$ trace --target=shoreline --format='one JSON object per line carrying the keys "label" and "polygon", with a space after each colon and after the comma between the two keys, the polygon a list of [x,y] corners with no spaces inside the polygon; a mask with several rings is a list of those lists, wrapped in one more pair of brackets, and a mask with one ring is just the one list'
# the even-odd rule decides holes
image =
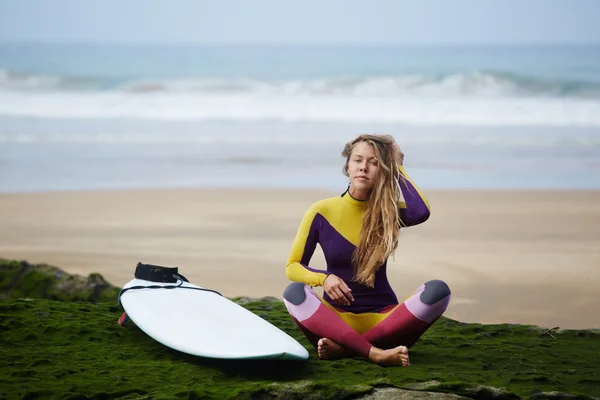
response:
{"label": "shoreline", "polygon": [[[70,273],[82,275],[97,272],[113,285],[121,286],[132,278],[137,262],[179,267],[180,273],[198,285],[216,290],[228,297],[256,297],[273,296],[279,298],[289,282],[285,275],[285,263],[303,213],[314,201],[341,193],[321,190],[212,188],[208,189],[158,189],[63,191],[36,193],[0,194],[0,219],[4,228],[0,234],[0,257],[54,265]],[[475,189],[425,190],[431,204],[432,216],[425,224],[403,230],[396,256],[388,261],[388,277],[400,302],[428,279],[443,279],[451,286],[453,297],[445,316],[464,322],[529,324],[566,329],[599,329],[600,320],[596,317],[600,304],[597,294],[600,290],[600,214],[600,190],[502,190]],[[318,246],[311,262],[313,268],[326,268]]]}

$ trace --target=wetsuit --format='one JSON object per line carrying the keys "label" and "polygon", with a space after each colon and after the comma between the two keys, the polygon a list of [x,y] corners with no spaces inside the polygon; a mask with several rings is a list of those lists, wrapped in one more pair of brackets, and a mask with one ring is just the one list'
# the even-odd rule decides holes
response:
{"label": "wetsuit", "polygon": [[[315,346],[319,338],[326,337],[347,348],[367,357],[371,344],[384,349],[400,345],[411,346],[445,310],[450,300],[450,290],[443,281],[433,280],[424,284],[400,305],[388,281],[386,272],[387,261],[377,270],[374,288],[354,282],[351,261],[353,252],[359,242],[366,202],[354,199],[347,191],[340,196],[324,199],[313,204],[305,214],[298,230],[288,261],[286,271],[287,277],[294,282],[284,291],[284,302],[294,321]],[[429,219],[429,203],[409,177],[403,167],[399,169],[405,179],[399,183],[403,197],[398,206],[402,226],[414,226]],[[343,280],[352,291],[354,300],[348,307],[334,304],[325,292],[323,298],[314,292],[312,286],[321,286],[329,274],[334,274]],[[321,246],[328,269],[322,270],[311,268],[309,264],[317,244]]]}

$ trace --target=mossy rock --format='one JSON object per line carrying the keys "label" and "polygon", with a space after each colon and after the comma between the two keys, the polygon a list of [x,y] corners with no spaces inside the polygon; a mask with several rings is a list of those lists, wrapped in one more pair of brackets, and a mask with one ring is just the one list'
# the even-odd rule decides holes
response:
{"label": "mossy rock", "polygon": [[31,264],[25,261],[19,261],[0,259],[0,300],[24,298],[46,299],[64,301],[83,301],[94,302],[117,301],[118,294],[120,289],[110,284],[98,273],[93,273],[86,277],[69,274],[57,267],[45,264]]}

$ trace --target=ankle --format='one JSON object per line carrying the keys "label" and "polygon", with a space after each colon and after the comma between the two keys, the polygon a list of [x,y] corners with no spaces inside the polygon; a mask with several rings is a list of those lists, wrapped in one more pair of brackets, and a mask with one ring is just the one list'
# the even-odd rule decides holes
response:
{"label": "ankle", "polygon": [[385,355],[385,351],[381,349],[374,346],[373,345],[369,351],[368,358],[375,363],[379,363],[383,361]]}

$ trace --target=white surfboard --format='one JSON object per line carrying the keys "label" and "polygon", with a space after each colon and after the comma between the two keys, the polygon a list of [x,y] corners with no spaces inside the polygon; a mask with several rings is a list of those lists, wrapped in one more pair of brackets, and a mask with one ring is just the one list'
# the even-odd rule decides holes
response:
{"label": "white surfboard", "polygon": [[176,350],[193,355],[212,358],[229,359],[308,359],[308,351],[292,337],[262,318],[230,300],[214,292],[189,289],[183,287],[203,289],[188,282],[162,283],[138,279],[134,279],[125,285],[123,289],[135,286],[183,286],[171,289],[133,289],[123,292],[120,299],[127,316],[143,331],[157,341]]}

